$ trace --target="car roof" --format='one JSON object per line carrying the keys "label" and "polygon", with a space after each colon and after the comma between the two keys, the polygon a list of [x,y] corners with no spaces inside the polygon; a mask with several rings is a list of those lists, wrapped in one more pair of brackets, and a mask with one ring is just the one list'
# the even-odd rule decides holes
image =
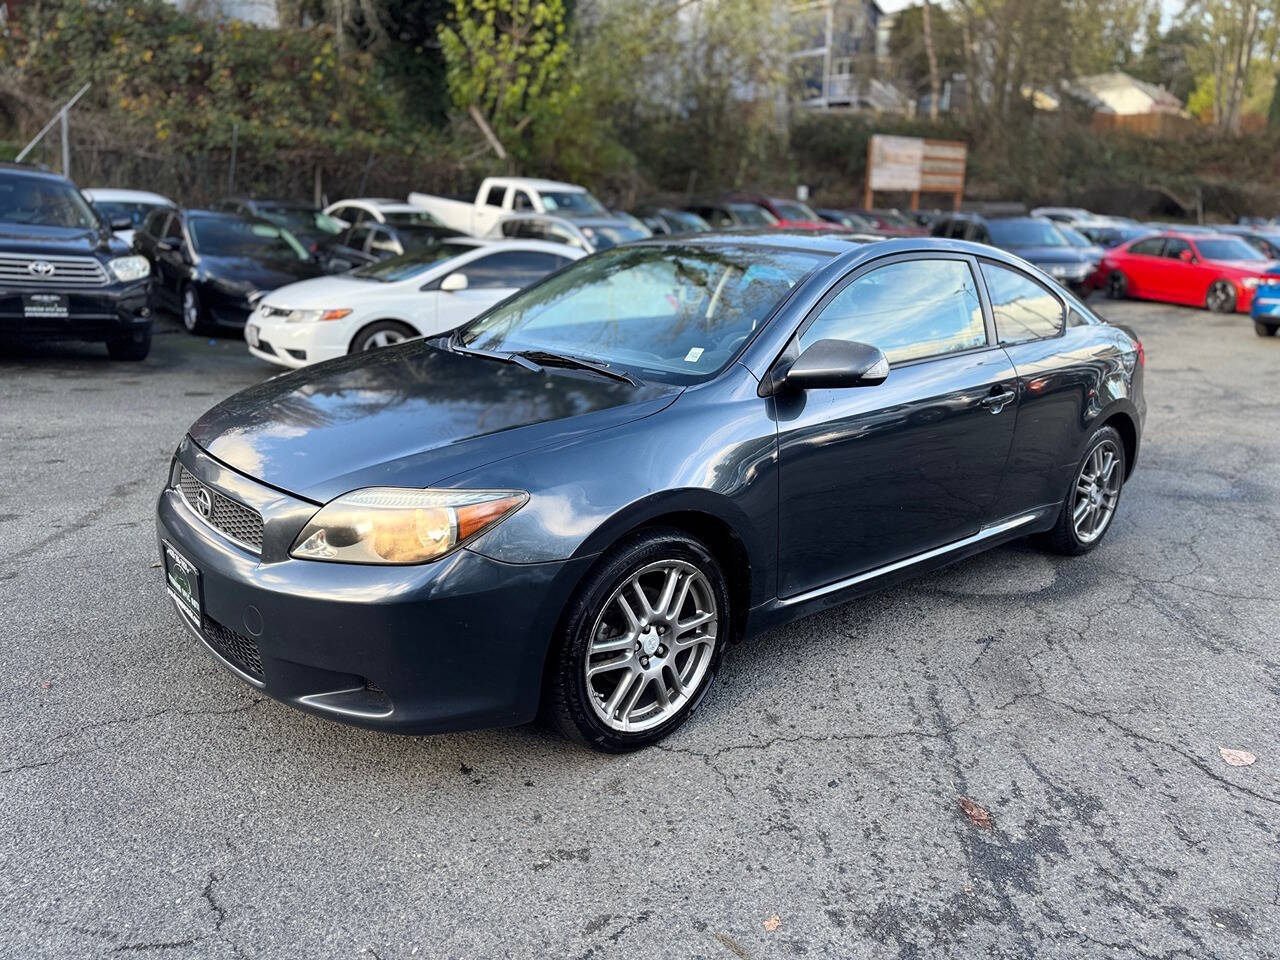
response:
{"label": "car roof", "polygon": [[176,206],[172,200],[162,195],[148,191],[128,189],[95,187],[82,189],[82,193],[92,201],[150,202],[159,205]]}
{"label": "car roof", "polygon": [[6,163],[0,163],[0,172],[10,173],[38,179],[51,180],[70,184],[69,178],[50,170],[46,170],[25,164]]}
{"label": "car roof", "polygon": [[575,184],[547,179],[517,177],[498,176],[489,178],[495,184],[529,188],[533,190],[584,193],[588,192],[585,187]]}

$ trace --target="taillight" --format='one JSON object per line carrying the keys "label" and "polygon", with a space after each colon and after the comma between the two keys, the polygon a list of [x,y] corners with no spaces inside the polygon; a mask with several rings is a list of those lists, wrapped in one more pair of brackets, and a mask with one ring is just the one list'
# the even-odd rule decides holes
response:
{"label": "taillight", "polygon": [[1145,367],[1145,351],[1142,343],[1139,339],[1137,342],[1137,361],[1139,367]]}

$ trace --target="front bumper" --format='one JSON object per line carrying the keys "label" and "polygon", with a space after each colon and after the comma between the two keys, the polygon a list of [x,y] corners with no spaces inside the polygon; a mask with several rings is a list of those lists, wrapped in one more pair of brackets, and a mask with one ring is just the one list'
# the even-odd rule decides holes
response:
{"label": "front bumper", "polygon": [[[152,313],[148,303],[149,279],[144,279],[127,284],[119,283],[93,288],[60,288],[56,286],[38,289],[0,288],[0,339],[26,341],[109,341],[151,329]],[[50,295],[65,299],[67,317],[31,315],[27,297]]]}
{"label": "front bumper", "polygon": [[259,310],[249,316],[245,331],[245,338],[252,355],[284,367],[296,368],[346,355],[350,337],[350,324],[344,321],[292,323],[278,317],[264,317]]}
{"label": "front bumper", "polygon": [[1256,292],[1251,304],[1250,314],[1253,319],[1280,323],[1280,288],[1270,288],[1265,290],[1260,289]]}
{"label": "front bumper", "polygon": [[203,620],[199,624],[174,600],[180,617],[226,668],[276,699],[304,710],[365,727],[415,734],[525,723],[536,715],[546,654],[562,609],[591,559],[528,565],[504,564],[464,549],[434,563],[415,566],[364,566],[289,559],[288,548],[318,506],[268,488],[232,471],[185,439],[175,460],[209,488],[256,510],[263,518],[261,554],[226,537],[205,522],[170,483],[158,499],[157,532],[162,561],[166,542],[199,569]]}

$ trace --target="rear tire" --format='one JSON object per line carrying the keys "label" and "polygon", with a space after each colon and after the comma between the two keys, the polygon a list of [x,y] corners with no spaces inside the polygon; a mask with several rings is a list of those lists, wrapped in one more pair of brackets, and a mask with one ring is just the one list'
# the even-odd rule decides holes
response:
{"label": "rear tire", "polygon": [[358,332],[350,344],[349,353],[357,353],[393,345],[420,335],[417,330],[403,322],[391,320],[382,320],[370,324]]}
{"label": "rear tire", "polygon": [[151,345],[151,331],[144,332],[107,341],[106,346],[109,357],[113,360],[122,361],[142,361],[148,356]]}
{"label": "rear tire", "polygon": [[1078,556],[1095,549],[1108,531],[1118,505],[1127,468],[1125,447],[1119,432],[1109,425],[1096,430],[1085,446],[1085,453],[1073,477],[1056,524],[1045,536],[1045,545],[1053,552],[1069,556]]}
{"label": "rear tire", "polygon": [[1234,285],[1229,281],[1220,279],[1213,282],[1206,293],[1205,306],[1211,311],[1217,313],[1231,313],[1235,312],[1238,300],[1238,294]]}
{"label": "rear tire", "polygon": [[1254,325],[1255,333],[1261,337],[1272,337],[1276,336],[1278,326],[1265,324],[1259,321],[1254,321]]}
{"label": "rear tire", "polygon": [[717,561],[702,543],[673,527],[638,530],[616,545],[588,576],[566,608],[562,626],[550,656],[545,701],[548,714],[567,737],[599,751],[621,754],[656,743],[681,726],[695,711],[712,684],[730,636],[731,614],[727,584]]}

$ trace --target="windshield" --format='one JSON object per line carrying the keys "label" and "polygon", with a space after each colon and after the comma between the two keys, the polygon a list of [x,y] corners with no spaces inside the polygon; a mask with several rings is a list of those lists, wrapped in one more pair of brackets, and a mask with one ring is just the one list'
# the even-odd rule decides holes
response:
{"label": "windshield", "polygon": [[348,273],[347,276],[383,282],[394,282],[410,278],[426,271],[439,263],[475,249],[475,245],[440,242],[432,246],[411,250],[402,255],[360,267]]}
{"label": "windshield", "polygon": [[773,206],[778,216],[785,220],[794,221],[817,221],[821,219],[815,212],[806,205],[797,201],[774,201]]}
{"label": "windshield", "polygon": [[651,233],[645,228],[635,228],[623,225],[583,226],[580,230],[595,250],[604,250],[625,243],[649,237]]}
{"label": "windshield", "polygon": [[619,248],[586,258],[480,317],[462,332],[465,346],[500,352],[543,350],[593,359],[634,371],[642,378],[689,384],[722,370],[804,275],[825,258],[810,253],[727,246],[710,248],[673,244]]}
{"label": "windshield", "polygon": [[1196,245],[1202,258],[1213,261],[1265,261],[1269,258],[1252,246],[1239,238],[1229,237],[1196,240]]}
{"label": "windshield", "polygon": [[1033,246],[1048,247],[1064,247],[1069,244],[1055,224],[1044,220],[993,220],[988,222],[988,230],[992,241],[995,245],[1005,247]]}
{"label": "windshield", "polygon": [[769,226],[777,224],[778,220],[767,210],[754,204],[728,204],[728,209],[735,217],[738,222],[745,225],[762,226]]}
{"label": "windshield", "polygon": [[437,218],[424,210],[417,210],[413,211],[401,211],[384,213],[385,222],[394,226],[444,226]]}
{"label": "windshield", "polygon": [[167,205],[140,202],[112,201],[94,200],[92,206],[107,223],[125,219],[129,220],[133,228],[140,227],[143,221],[150,212],[158,207]]}
{"label": "windshield", "polygon": [[591,194],[584,191],[538,191],[546,211],[568,216],[605,213],[605,209]]}
{"label": "windshield", "polygon": [[78,190],[66,183],[41,177],[0,175],[0,222],[80,229],[96,229],[100,227],[100,221]]}
{"label": "windshield", "polygon": [[331,235],[336,235],[344,230],[344,225],[338,220],[318,210],[302,207],[287,207],[282,206],[261,208],[261,215],[268,220],[292,231],[307,232],[317,231]]}
{"label": "windshield", "polygon": [[663,208],[659,213],[661,217],[680,230],[688,232],[703,232],[711,229],[709,224],[701,217],[694,213]]}
{"label": "windshield", "polygon": [[1080,248],[1089,247],[1094,245],[1092,241],[1076,230],[1065,224],[1057,224],[1056,229],[1063,235],[1070,245]]}
{"label": "windshield", "polygon": [[217,257],[244,257],[256,259],[309,259],[309,255],[300,242],[285,228],[265,221],[253,221],[219,217],[193,217],[188,222],[196,252]]}

